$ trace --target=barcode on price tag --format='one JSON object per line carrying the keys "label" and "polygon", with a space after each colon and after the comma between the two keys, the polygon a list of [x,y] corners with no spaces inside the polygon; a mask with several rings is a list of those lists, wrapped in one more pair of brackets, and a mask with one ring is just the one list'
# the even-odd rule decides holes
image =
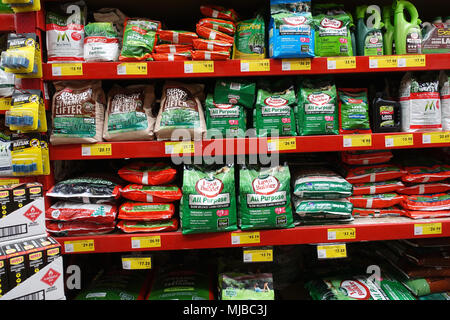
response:
{"label": "barcode on price tag", "polygon": [[413,134],[406,134],[402,135],[389,135],[385,136],[385,147],[390,147],[405,146],[409,146],[414,144],[413,138]]}
{"label": "barcode on price tag", "polygon": [[82,156],[111,156],[112,154],[112,148],[111,144],[91,144],[93,145],[86,144],[82,144]]}
{"label": "barcode on price tag", "polygon": [[344,258],[347,257],[346,245],[344,244],[335,244],[331,245],[319,245],[318,244],[317,249],[318,259],[323,259]]}
{"label": "barcode on price tag", "polygon": [[239,233],[232,233],[231,236],[231,242],[233,245],[236,244],[249,244],[260,243],[260,233],[258,232],[243,232]]}
{"label": "barcode on price tag", "polygon": [[414,235],[424,235],[441,234],[442,232],[442,224],[440,223],[425,223],[421,224],[414,224]]}
{"label": "barcode on price tag", "polygon": [[294,71],[307,70],[311,70],[311,59],[309,58],[306,58],[302,59],[282,59],[282,71]]}
{"label": "barcode on price tag", "polygon": [[131,245],[132,249],[136,249],[151,248],[161,247],[161,240],[160,236],[148,236],[144,237],[132,237],[131,240]]}
{"label": "barcode on price tag", "polygon": [[63,63],[61,64],[52,64],[52,75],[55,76],[78,76],[83,75],[83,64],[81,63],[74,63],[76,64],[70,63]]}
{"label": "barcode on price tag", "polygon": [[95,251],[95,249],[94,240],[77,240],[75,241],[65,241],[64,244],[64,248],[65,252],[69,253],[84,252],[88,252]]}
{"label": "barcode on price tag", "polygon": [[448,131],[446,132],[435,132],[423,133],[422,136],[422,143],[424,144],[443,143],[450,143],[450,132]]}

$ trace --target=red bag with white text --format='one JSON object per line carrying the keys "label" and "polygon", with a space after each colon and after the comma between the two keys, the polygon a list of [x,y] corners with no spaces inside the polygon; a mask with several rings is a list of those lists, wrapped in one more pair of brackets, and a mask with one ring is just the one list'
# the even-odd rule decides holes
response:
{"label": "red bag with white text", "polygon": [[385,163],[391,160],[393,156],[392,152],[388,151],[349,151],[341,153],[341,157],[343,162],[350,165],[369,165]]}
{"label": "red bag with white text", "polygon": [[361,183],[374,182],[386,181],[396,179],[404,176],[407,172],[399,167],[395,165],[387,164],[380,164],[378,165],[365,166],[357,167],[350,167],[345,175],[345,179],[349,182],[353,184]]}
{"label": "red bag with white text", "polygon": [[168,220],[172,218],[175,212],[175,208],[173,203],[158,203],[136,202],[125,202],[120,206],[119,210],[118,219],[127,220],[134,220],[155,221]]}
{"label": "red bag with white text", "polygon": [[90,235],[103,234],[111,232],[115,229],[115,222],[110,223],[106,224],[99,224],[90,222],[72,221],[65,221],[67,222],[60,221],[46,220],[46,228],[48,232],[56,236],[69,236]]}
{"label": "red bag with white text", "polygon": [[152,186],[148,186],[135,184],[131,184],[123,188],[121,194],[124,198],[140,202],[161,202],[165,203],[169,202],[173,202],[181,199],[182,193],[179,187],[174,185]]}
{"label": "red bag with white text", "polygon": [[170,231],[174,231],[178,230],[178,220],[176,219],[165,221],[134,221],[122,220],[118,222],[117,227],[126,233],[145,232],[157,232]]}
{"label": "red bag with white text", "polygon": [[217,51],[199,50],[195,50],[191,51],[193,61],[194,60],[211,60],[215,61],[220,60],[228,60],[230,57],[230,52],[225,51],[221,52]]}
{"label": "red bag with white text", "polygon": [[191,60],[191,52],[189,51],[187,52],[167,53],[152,53],[152,56],[155,61],[182,61]]}
{"label": "red bag with white text", "polygon": [[450,183],[440,182],[435,182],[433,183],[428,183],[412,185],[408,185],[398,189],[397,192],[401,194],[415,195],[426,194],[444,193],[450,190]]}
{"label": "red bag with white text", "polygon": [[118,175],[123,179],[132,183],[147,185],[162,185],[167,184],[173,182],[176,177],[177,171],[168,164],[161,162],[153,163],[140,161],[128,164],[118,170]]}
{"label": "red bag with white text", "polygon": [[381,181],[381,182],[353,184],[353,195],[375,194],[395,192],[400,189],[404,187],[404,184],[400,181]]}
{"label": "red bag with white text", "polygon": [[439,211],[450,210],[450,194],[446,193],[439,193],[441,194],[425,195],[413,195],[405,196],[401,204],[402,207],[408,210],[433,211]]}
{"label": "red bag with white text", "polygon": [[228,9],[222,6],[214,5],[201,5],[200,8],[201,13],[205,16],[208,17],[219,19],[229,20],[234,22],[238,21],[239,17],[234,9]]}
{"label": "red bag with white text", "polygon": [[227,33],[225,34],[233,35],[235,32],[236,28],[235,24],[231,21],[229,21],[221,19],[207,18],[202,18],[204,19],[199,20],[198,24],[205,27],[222,32]]}
{"label": "red bag with white text", "polygon": [[393,193],[384,193],[386,194],[366,195],[352,196],[347,198],[353,205],[354,207],[361,208],[375,208],[377,209],[382,208],[386,208],[391,207],[398,204],[403,200],[404,196]]}
{"label": "red bag with white text", "polygon": [[172,53],[187,52],[192,50],[192,45],[172,44],[161,44],[154,47],[156,53]]}
{"label": "red bag with white text", "polygon": [[111,223],[115,220],[117,213],[117,208],[115,205],[82,203],[62,201],[58,201],[50,206],[46,211],[46,219],[61,221],[78,221],[100,223],[98,224],[107,223]]}
{"label": "red bag with white text", "polygon": [[200,50],[219,51],[223,51],[230,52],[233,45],[234,44],[225,41],[201,39],[199,38],[200,39],[195,39],[193,42],[193,48],[196,50]]}
{"label": "red bag with white text", "polygon": [[230,43],[234,43],[234,37],[226,34],[222,32],[218,31],[199,25],[197,25],[196,28],[197,34],[202,38],[210,40],[217,40],[226,42]]}
{"label": "red bag with white text", "polygon": [[421,211],[405,210],[405,215],[413,219],[426,219],[439,218],[450,217],[450,210],[434,211]]}
{"label": "red bag with white text", "polygon": [[158,29],[157,34],[159,41],[163,43],[167,42],[171,44],[183,44],[192,45],[194,39],[198,38],[198,35],[196,33],[188,31],[164,30],[159,30]]}
{"label": "red bag with white text", "polygon": [[402,216],[406,215],[407,211],[397,206],[392,206],[394,207],[380,208],[356,208],[354,207],[352,212],[353,216],[358,217],[365,217],[369,216],[376,217],[400,216]]}
{"label": "red bag with white text", "polygon": [[450,178],[450,165],[442,164],[439,164],[428,167],[424,166],[405,166],[404,168],[408,173],[402,177],[402,181],[410,183],[421,183],[441,181]]}

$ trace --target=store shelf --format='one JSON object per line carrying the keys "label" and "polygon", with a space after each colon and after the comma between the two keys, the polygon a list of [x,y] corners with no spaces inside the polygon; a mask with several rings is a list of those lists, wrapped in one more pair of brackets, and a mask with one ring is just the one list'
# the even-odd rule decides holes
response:
{"label": "store shelf", "polygon": [[450,132],[442,132],[428,133],[424,132],[402,133],[378,133],[366,135],[303,136],[291,137],[282,137],[278,140],[267,138],[250,138],[222,139],[182,142],[154,141],[105,142],[94,144],[81,144],[50,146],[50,160],[59,160],[116,159],[131,158],[155,158],[170,157],[175,153],[181,155],[182,146],[187,151],[182,155],[191,155],[195,156],[212,155],[258,154],[267,152],[292,153],[317,152],[325,152],[355,150],[373,150],[407,148],[450,147]]}
{"label": "store shelf", "polygon": [[0,32],[5,32],[14,31],[15,29],[15,18],[14,14],[0,14]]}
{"label": "store shelf", "polygon": [[[362,57],[330,58],[321,58],[288,60],[284,59],[244,60],[233,60],[209,62],[201,61],[174,61],[170,62],[160,61],[143,62],[138,65],[133,65],[132,71],[118,66],[124,63],[116,62],[66,64],[64,68],[47,63],[43,65],[44,80],[77,79],[124,79],[147,78],[155,79],[166,78],[223,77],[267,76],[280,75],[311,74],[353,73],[384,72],[418,70],[437,70],[450,69],[450,54],[430,54],[426,55]],[[185,68],[185,64],[191,65],[198,64]],[[251,71],[241,71],[247,69]]]}
{"label": "store shelf", "polygon": [[[115,252],[195,249],[282,245],[355,242],[418,238],[443,237],[450,237],[450,218],[414,220],[406,217],[390,217],[388,218],[356,218],[352,224],[344,225],[298,226],[291,229],[267,230],[257,230],[186,235],[182,235],[180,231],[161,233],[140,233],[126,234],[122,233],[71,237],[57,237],[56,240],[63,246],[63,253],[96,253]],[[439,233],[417,235],[419,229],[428,230],[430,226],[439,227]],[[347,239],[342,239],[337,231],[338,239],[332,240],[337,229],[346,229],[342,231],[349,231],[351,235],[346,234]],[[235,244],[237,238],[244,242],[244,237],[239,236],[251,236],[252,243],[245,243]]]}

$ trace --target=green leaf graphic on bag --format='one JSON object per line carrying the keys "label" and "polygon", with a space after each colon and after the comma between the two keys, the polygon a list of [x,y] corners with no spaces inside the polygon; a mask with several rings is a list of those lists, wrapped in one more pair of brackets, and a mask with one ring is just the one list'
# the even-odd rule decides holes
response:
{"label": "green leaf graphic on bag", "polygon": [[156,33],[160,28],[160,22],[143,19],[128,19],[125,24],[122,49],[120,55],[119,60],[153,60],[151,54],[155,45],[157,40]]}
{"label": "green leaf graphic on bag", "polygon": [[266,50],[265,45],[265,25],[263,17],[261,15],[257,15],[255,18],[243,21],[239,21],[236,26],[236,29],[233,53],[233,59],[261,59],[265,58],[265,54]]}

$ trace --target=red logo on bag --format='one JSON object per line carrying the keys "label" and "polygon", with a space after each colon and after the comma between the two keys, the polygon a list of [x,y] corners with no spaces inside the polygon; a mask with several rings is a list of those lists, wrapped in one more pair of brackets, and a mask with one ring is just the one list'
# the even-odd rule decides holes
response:
{"label": "red logo on bag", "polygon": [[299,25],[304,24],[306,22],[307,18],[303,16],[299,16],[297,17],[289,17],[283,18],[283,21],[287,24],[296,26]]}
{"label": "red logo on bag", "polygon": [[272,107],[280,107],[286,105],[288,102],[289,101],[285,99],[277,96],[271,96],[273,97],[266,98],[264,101],[265,104]]}
{"label": "red logo on bag", "polygon": [[321,105],[319,106],[326,104],[331,100],[331,96],[327,95],[329,94],[322,93],[318,93],[320,94],[312,94],[308,95],[307,100],[316,105]]}
{"label": "red logo on bag", "polygon": [[253,180],[252,187],[253,185],[253,189],[257,194],[268,195],[275,193],[279,188],[280,186],[278,179],[272,176],[267,176],[265,177],[259,177]]}
{"label": "red logo on bag", "polygon": [[359,300],[368,300],[370,297],[369,289],[362,283],[356,280],[345,280],[341,282],[340,287],[345,290],[345,291],[349,297]]}
{"label": "red logo on bag", "polygon": [[321,21],[321,26],[325,28],[328,28],[339,29],[342,27],[343,23],[344,22],[335,19],[331,19],[325,18]]}
{"label": "red logo on bag", "polygon": [[55,270],[51,268],[50,268],[46,274],[40,280],[50,286],[53,286],[54,284],[60,276],[61,274]]}
{"label": "red logo on bag", "polygon": [[198,193],[199,193],[209,198],[213,198],[220,194],[223,188],[223,184],[221,180],[215,178],[211,179],[204,178],[199,180],[198,180],[195,187]]}
{"label": "red logo on bag", "polygon": [[71,36],[73,40],[77,41],[81,40],[81,34],[77,32],[73,32],[72,34],[71,32]]}
{"label": "red logo on bag", "polygon": [[32,205],[24,214],[24,216],[33,222],[41,215],[42,211],[38,208],[36,206]]}

